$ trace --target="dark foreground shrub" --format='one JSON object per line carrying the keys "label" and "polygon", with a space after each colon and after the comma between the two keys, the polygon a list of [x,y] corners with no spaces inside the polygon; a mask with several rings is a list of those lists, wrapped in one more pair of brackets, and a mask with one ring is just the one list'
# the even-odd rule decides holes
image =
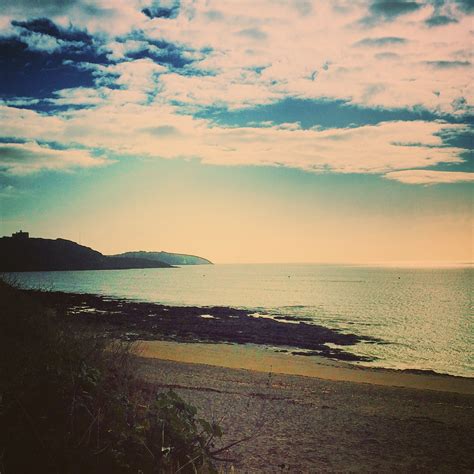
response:
{"label": "dark foreground shrub", "polygon": [[26,293],[0,282],[0,470],[2,474],[29,472],[67,473],[174,472],[212,472],[211,451],[212,441],[221,436],[220,428],[197,417],[196,409],[185,402],[174,392],[158,393],[134,376],[134,359],[129,346],[110,342],[83,331],[79,325],[42,306]]}

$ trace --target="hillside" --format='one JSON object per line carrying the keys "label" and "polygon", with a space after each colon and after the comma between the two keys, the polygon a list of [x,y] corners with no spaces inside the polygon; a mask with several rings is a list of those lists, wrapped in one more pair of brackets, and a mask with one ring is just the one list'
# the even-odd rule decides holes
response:
{"label": "hillside", "polygon": [[26,233],[20,236],[6,237],[0,238],[0,271],[42,271],[65,270],[94,270],[117,269],[146,268],[156,268],[171,267],[170,264],[154,259],[146,259],[130,257],[124,258],[106,256],[99,252],[71,241],[62,239],[56,239],[30,238]]}
{"label": "hillside", "polygon": [[161,251],[157,252],[137,251],[132,251],[112,256],[119,258],[140,258],[149,260],[165,262],[171,265],[195,265],[212,264],[212,262],[204,258],[198,256],[183,254],[165,252]]}

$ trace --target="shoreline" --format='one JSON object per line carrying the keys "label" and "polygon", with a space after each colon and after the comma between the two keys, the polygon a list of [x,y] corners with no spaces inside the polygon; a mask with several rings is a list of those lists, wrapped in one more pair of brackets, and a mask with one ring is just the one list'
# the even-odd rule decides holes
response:
{"label": "shoreline", "polygon": [[[226,461],[216,466],[223,472],[472,472],[474,460],[470,439],[474,436],[474,379],[427,373],[410,373],[363,367],[325,357],[298,356],[251,344],[196,342],[196,333],[186,331],[201,327],[203,321],[218,322],[210,318],[201,318],[203,309],[175,308],[118,301],[109,302],[97,297],[69,294],[39,293],[24,302],[34,301],[33,309],[39,307],[52,314],[63,315],[71,322],[64,327],[82,334],[82,339],[99,338],[106,344],[116,339],[127,340],[132,346],[130,367],[143,390],[152,398],[171,389],[197,410],[197,416],[221,426],[223,437],[215,440],[215,448]],[[165,341],[162,333],[150,333],[147,321],[155,324],[157,308],[163,312],[158,319],[175,339]],[[228,312],[239,321],[246,321],[245,316],[228,308],[216,308],[217,314]],[[297,325],[271,321],[271,326],[291,328]],[[22,343],[22,333],[18,332],[17,348],[30,348]],[[176,326],[181,310],[186,323]],[[149,338],[140,343],[140,334],[148,334]],[[5,319],[15,329],[15,320]],[[322,331],[321,336],[334,334]]]}
{"label": "shoreline", "polygon": [[255,346],[231,344],[187,343],[164,341],[137,341],[137,354],[141,357],[147,359],[158,359],[181,363],[212,366],[224,369],[240,369],[263,373],[299,376],[321,379],[331,381],[340,381],[384,386],[467,394],[474,395],[474,378],[456,376],[420,371],[402,370],[382,368],[375,368],[335,361],[318,356],[308,357],[276,352],[270,348]]}
{"label": "shoreline", "polygon": [[106,336],[127,341],[146,340],[165,340],[178,342],[254,344],[278,348],[293,353],[304,351],[307,356],[322,356],[337,360],[352,361],[372,361],[372,358],[357,355],[345,349],[360,342],[374,343],[385,343],[378,339],[367,336],[344,332],[313,323],[309,324],[306,318],[287,316],[269,317],[255,313],[251,310],[224,306],[173,306],[159,303],[143,302],[99,295],[35,290],[22,290],[38,299],[48,306],[64,311],[68,316],[93,328],[101,329]]}
{"label": "shoreline", "polygon": [[281,315],[277,316],[255,313],[251,310],[222,306],[173,306],[164,304],[138,301],[102,295],[25,289],[24,292],[38,298],[46,305],[60,310],[92,331],[102,333],[105,337],[127,341],[165,341],[173,343],[216,344],[221,346],[236,345],[240,347],[256,346],[266,348],[275,354],[286,355],[281,361],[291,359],[301,361],[292,365],[306,365],[311,368],[317,360],[331,361],[339,363],[354,362],[354,364],[344,364],[355,373],[363,369],[368,375],[384,369],[388,373],[403,373],[410,376],[416,375],[450,377],[470,380],[474,378],[469,376],[439,373],[429,369],[419,369],[415,368],[399,369],[360,365],[357,363],[372,362],[377,360],[351,353],[351,346],[360,342],[372,344],[386,344],[385,341],[358,334],[347,333],[316,324],[308,323],[307,318]]}

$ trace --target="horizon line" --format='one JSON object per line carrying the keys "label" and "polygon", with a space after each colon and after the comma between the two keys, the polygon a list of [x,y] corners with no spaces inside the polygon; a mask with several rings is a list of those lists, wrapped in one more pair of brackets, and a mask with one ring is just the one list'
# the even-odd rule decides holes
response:
{"label": "horizon line", "polygon": [[432,268],[455,267],[465,267],[474,266],[474,262],[456,261],[428,261],[424,260],[420,261],[406,260],[407,261],[402,260],[400,261],[376,261],[372,262],[360,261],[355,261],[351,262],[345,261],[285,261],[277,262],[279,261],[251,262],[253,261],[239,262],[234,261],[212,262],[214,265],[334,265],[378,267],[420,267]]}

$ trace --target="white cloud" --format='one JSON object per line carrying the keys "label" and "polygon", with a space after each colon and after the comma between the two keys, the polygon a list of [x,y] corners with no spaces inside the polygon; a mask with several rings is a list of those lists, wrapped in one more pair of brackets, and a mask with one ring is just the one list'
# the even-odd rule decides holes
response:
{"label": "white cloud", "polygon": [[474,182],[474,173],[466,172],[436,171],[437,170],[405,170],[401,171],[391,172],[385,175],[385,178],[398,181],[407,184],[422,184],[426,185],[446,183]]}
{"label": "white cloud", "polygon": [[80,87],[76,88],[64,89],[55,92],[55,98],[47,100],[57,105],[82,105],[80,106],[98,105],[104,103],[110,92],[110,90],[105,88],[85,88]]}
{"label": "white cloud", "polygon": [[118,78],[115,80],[115,84],[128,88],[146,92],[152,90],[156,87],[156,81],[157,75],[166,72],[167,68],[161,65],[157,64],[149,58],[145,58],[127,62],[121,62],[107,67],[105,72],[109,74],[117,74]]}
{"label": "white cloud", "polygon": [[28,49],[35,51],[47,52],[48,53],[53,53],[59,50],[68,43],[47,35],[35,33],[30,32],[28,35],[24,35],[20,38],[28,45]]}
{"label": "white cloud", "polygon": [[167,101],[177,101],[183,104],[189,105],[222,106],[232,109],[268,103],[283,97],[279,93],[269,90],[264,83],[260,84],[240,76],[237,79],[234,74],[222,74],[218,76],[184,76],[174,73],[165,74],[160,77],[160,84],[162,88],[160,91],[160,97]]}
{"label": "white cloud", "polygon": [[[102,148],[112,153],[168,158],[195,157],[206,163],[222,165],[265,165],[293,167],[315,172],[330,171],[345,173],[382,173],[397,170],[435,165],[439,163],[457,163],[462,161],[459,155],[462,150],[452,147],[443,147],[441,138],[437,135],[443,130],[452,132],[462,130],[463,126],[421,121],[409,122],[386,122],[378,125],[344,129],[316,130],[303,130],[294,126],[277,126],[229,128],[218,126],[209,121],[178,114],[175,108],[159,103],[144,105],[133,103],[108,102],[105,106],[68,112],[62,116],[46,116],[30,111],[8,107],[0,107],[0,117],[5,125],[4,134],[29,140],[43,139],[71,146],[79,145],[90,148]],[[173,130],[173,133],[154,133],[155,130]]]}
{"label": "white cloud", "polygon": [[[139,11],[149,3],[139,0],[103,0],[92,6],[83,2],[73,2],[50,14],[51,19],[67,28],[72,17],[76,28],[86,28],[106,45],[102,48],[117,62],[107,66],[88,63],[75,64],[80,68],[92,70],[97,79],[97,88],[60,89],[48,100],[58,105],[93,105],[93,109],[71,110],[49,115],[12,107],[27,99],[0,105],[4,136],[22,138],[32,142],[21,146],[38,160],[39,168],[67,163],[66,152],[41,148],[35,141],[57,142],[69,147],[101,148],[111,152],[169,158],[193,156],[207,163],[227,165],[271,165],[292,167],[316,172],[367,173],[387,173],[386,178],[394,179],[392,172],[407,173],[408,169],[462,161],[459,148],[443,147],[438,134],[442,129],[457,133],[463,126],[429,122],[390,122],[348,129],[304,130],[293,124],[225,128],[208,121],[179,113],[211,105],[236,109],[274,102],[287,97],[314,99],[328,98],[341,99],[373,107],[423,107],[437,111],[461,114],[470,108],[468,102],[473,95],[472,68],[466,46],[471,40],[469,17],[459,17],[458,22],[443,26],[441,36],[423,23],[434,11],[428,5],[410,15],[367,29],[360,26],[360,21],[367,13],[367,2],[337,3],[329,0],[317,2],[291,2],[212,0],[182,0],[177,18],[149,18]],[[190,75],[148,59],[124,60],[127,54],[157,47],[146,42],[146,38],[181,45],[175,52],[195,59],[193,66],[202,75]],[[93,166],[100,162],[83,150],[76,150],[76,162]],[[377,47],[365,38],[405,38],[393,45],[387,40]],[[5,14],[20,15],[11,1]],[[11,162],[10,172],[29,172]],[[54,49],[56,39],[50,45],[39,42],[36,47]],[[33,158],[25,162],[26,170],[34,168]],[[176,133],[155,133],[171,129]],[[435,67],[449,63],[451,67]],[[106,88],[112,84],[121,88]],[[410,178],[402,174],[400,180]]]}
{"label": "white cloud", "polygon": [[[193,2],[182,2],[181,13],[175,20],[157,19],[144,24],[145,35],[155,39],[163,39],[197,48],[210,47],[212,51],[207,58],[195,65],[200,68],[217,72],[216,76],[209,76],[179,79],[175,76],[161,78],[166,82],[164,92],[171,98],[198,105],[226,103],[233,107],[263,103],[290,95],[307,98],[326,97],[348,99],[355,103],[373,106],[406,107],[421,105],[433,110],[453,112],[452,102],[459,96],[472,97],[472,67],[457,68],[456,71],[430,67],[426,61],[450,61],[471,42],[469,17],[461,17],[459,23],[443,26],[443,36],[437,35],[422,22],[431,15],[432,9],[427,6],[415,14],[401,17],[396,21],[376,26],[369,31],[356,24],[366,13],[367,3],[358,3],[343,14],[337,13],[332,2],[319,2],[303,16],[289,3],[276,4],[267,2],[199,1]],[[371,45],[354,45],[367,38],[400,37],[407,41],[374,49]],[[249,71],[250,67],[266,67],[260,75]],[[380,56],[381,52],[391,57],[390,68]],[[241,31],[259,31],[263,35],[241,35]],[[393,56],[394,49],[399,56]]]}
{"label": "white cloud", "polygon": [[[433,110],[452,113],[463,113],[452,104],[461,96],[469,100],[473,95],[472,67],[438,68],[431,66],[440,61],[469,62],[467,45],[471,44],[471,17],[462,15],[454,3],[450,7],[450,16],[457,17],[457,23],[446,24],[441,29],[429,28],[424,22],[433,15],[434,8],[429,3],[412,14],[401,16],[391,22],[382,22],[369,29],[360,26],[360,20],[368,15],[368,2],[337,3],[332,0],[293,2],[214,0],[181,0],[177,18],[149,18],[140,11],[151,3],[144,0],[101,0],[93,4],[83,1],[58,3],[44,2],[44,14],[65,28],[73,21],[75,27],[86,29],[104,42],[110,58],[121,61],[128,53],[157,47],[146,43],[146,39],[161,40],[185,46],[188,54],[198,60],[193,66],[204,71],[213,71],[214,75],[192,77],[176,74],[162,75],[163,97],[167,100],[179,100],[189,105],[225,104],[234,108],[266,103],[286,97],[346,99],[358,104],[389,107],[411,107],[420,105]],[[41,10],[37,3],[22,0],[7,2],[0,23],[10,32],[8,21]],[[29,36],[30,47],[51,51],[61,46],[61,40],[34,33]],[[393,44],[387,42],[376,48],[364,39],[400,37],[406,42]],[[250,71],[252,67],[266,68],[260,74]],[[208,48],[206,55],[191,52]]]}
{"label": "white cloud", "polygon": [[0,143],[0,172],[15,175],[25,175],[30,174],[44,170],[50,170],[67,171],[77,168],[101,166],[107,164],[107,160],[91,156],[90,152],[86,150],[77,150],[73,149],[63,150],[52,149],[45,146],[41,146],[35,142],[27,143]]}

